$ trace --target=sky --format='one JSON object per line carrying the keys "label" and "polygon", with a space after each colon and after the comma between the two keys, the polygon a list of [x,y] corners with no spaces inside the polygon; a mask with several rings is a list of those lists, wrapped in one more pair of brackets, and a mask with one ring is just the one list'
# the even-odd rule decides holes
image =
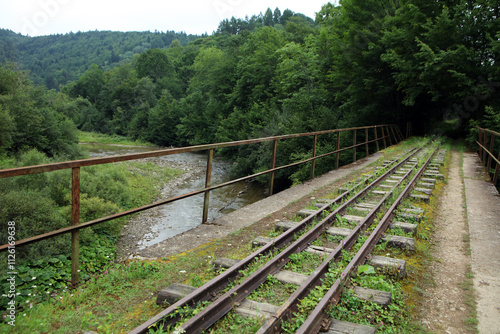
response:
{"label": "sky", "polygon": [[55,34],[62,34],[71,32],[101,30],[124,31],[173,31],[199,35],[205,33],[210,34],[217,29],[219,22],[226,18],[236,17],[241,18],[265,12],[269,6],[273,11],[277,6],[282,12],[287,8],[297,13],[301,13],[314,19],[316,14],[328,0],[287,0],[266,1],[260,0],[151,0],[122,0],[118,1],[100,0],[0,0],[0,28],[13,30],[24,35],[35,36]]}

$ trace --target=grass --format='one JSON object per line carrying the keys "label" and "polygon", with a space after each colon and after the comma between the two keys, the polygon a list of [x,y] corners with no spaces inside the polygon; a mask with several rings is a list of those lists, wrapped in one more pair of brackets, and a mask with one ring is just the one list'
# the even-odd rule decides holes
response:
{"label": "grass", "polygon": [[56,297],[17,314],[15,327],[11,328],[4,324],[0,325],[0,332],[9,329],[11,333],[76,333],[82,330],[92,330],[101,333],[123,333],[127,332],[141,323],[147,318],[159,313],[163,308],[155,304],[155,296],[159,290],[176,282],[182,282],[190,279],[190,275],[204,276],[205,271],[211,271],[210,259],[203,254],[210,249],[210,244],[195,252],[185,253],[180,256],[152,261],[134,261],[114,265],[105,272],[93,278],[88,282],[77,289],[60,293]]}
{"label": "grass", "polygon": [[[252,252],[249,242],[258,235],[264,235],[257,228],[252,226],[221,239],[210,242],[194,250],[166,258],[149,261],[135,261],[111,265],[106,273],[93,277],[90,281],[74,290],[59,293],[56,297],[18,313],[16,319],[16,327],[12,328],[0,324],[0,333],[4,330],[14,333],[74,333],[91,330],[101,333],[126,333],[147,319],[165,309],[155,304],[156,294],[162,289],[174,283],[200,285],[213,278],[212,260],[220,256],[239,259],[243,258]],[[427,247],[420,246],[418,257],[409,259],[408,265],[412,281],[401,282],[399,290],[401,298],[397,303],[399,310],[395,308],[389,314],[373,305],[364,305],[364,302],[352,300],[366,315],[372,317],[376,312],[380,314],[379,318],[368,319],[371,324],[386,324],[386,332],[390,332],[389,326],[396,313],[402,320],[399,324],[403,330],[411,329],[415,332],[424,332],[413,313],[415,301],[420,297],[418,291],[425,291],[425,287],[431,282],[431,278],[427,277],[423,263],[430,254]],[[231,312],[226,324],[214,329],[214,333],[253,332],[260,327],[259,321],[247,320]],[[129,171],[128,180],[132,185],[135,181],[138,185],[147,182],[147,174],[159,177],[162,171],[153,165],[122,165]],[[277,292],[270,289],[254,293],[257,298],[282,300],[290,291]],[[289,266],[295,266],[302,271],[311,270],[304,264],[291,262]],[[421,225],[425,232],[430,231],[433,225],[426,220]],[[274,228],[269,223],[266,228],[260,228],[268,231]],[[275,216],[268,217],[268,221],[274,221]],[[406,253],[400,252],[401,257],[408,257]],[[145,174],[141,180],[139,169]],[[141,195],[144,200],[152,195]],[[391,154],[397,154],[395,150],[391,148]],[[154,183],[144,187],[150,188]],[[317,291],[318,295],[325,291]],[[428,241],[420,240],[422,244]],[[357,313],[357,317],[364,313]]]}
{"label": "grass", "polygon": [[148,204],[155,200],[164,184],[167,183],[174,178],[182,174],[181,170],[160,166],[151,162],[141,161],[130,161],[119,164],[120,168],[124,174],[133,193],[132,206],[135,207]]}
{"label": "grass", "polygon": [[[132,326],[127,318],[121,319],[122,314],[147,313],[153,315],[159,309],[154,307],[154,299],[149,291],[148,298],[141,296],[143,290],[153,291],[157,288],[155,280],[161,282],[160,278],[169,277],[171,272],[180,264],[169,266],[168,261],[159,261],[144,263],[139,262],[109,265],[107,260],[107,269],[99,267],[99,272],[91,274],[92,278],[78,289],[72,290],[54,290],[52,284],[49,291],[53,298],[43,298],[39,304],[20,304],[29,298],[21,298],[26,292],[20,291],[21,295],[15,299],[22,308],[16,310],[16,326],[12,327],[4,323],[0,325],[0,334],[6,331],[14,333],[59,333],[78,332],[82,329],[87,330],[96,330],[100,333],[111,333],[120,332],[120,325],[124,331]],[[150,203],[156,199],[159,194],[162,184],[178,175],[183,171],[162,167],[149,162],[141,162],[133,161],[106,166],[96,172],[108,174],[112,171],[116,171],[126,179],[131,200],[124,209],[141,206]],[[43,282],[34,280],[32,284],[38,287],[46,297]],[[150,281],[142,281],[145,276],[150,277]],[[86,255],[82,248],[81,258]],[[38,278],[42,275],[30,275]],[[123,219],[119,224],[126,223]],[[30,291],[33,296],[36,292]],[[91,252],[97,252],[96,248]],[[87,264],[81,264],[81,268]]]}
{"label": "grass", "polygon": [[78,131],[78,135],[79,143],[91,143],[112,144],[116,144],[128,146],[156,146],[153,144],[145,141],[139,140],[135,140],[124,136],[103,134],[102,133]]}
{"label": "grass", "polygon": [[248,298],[257,302],[266,303],[274,305],[280,305],[284,303],[289,297],[297,288],[297,286],[293,284],[282,284],[273,276],[269,276],[266,282],[260,287],[249,295]]}

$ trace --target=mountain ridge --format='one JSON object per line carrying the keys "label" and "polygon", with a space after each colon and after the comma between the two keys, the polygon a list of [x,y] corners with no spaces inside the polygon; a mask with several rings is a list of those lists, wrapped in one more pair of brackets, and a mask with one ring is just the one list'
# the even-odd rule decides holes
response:
{"label": "mountain ridge", "polygon": [[57,89],[78,78],[94,63],[106,70],[113,68],[123,61],[131,59],[134,54],[138,54],[150,48],[167,48],[174,40],[178,40],[182,46],[205,35],[189,35],[183,32],[167,31],[163,32],[137,31],[124,32],[118,31],[92,31],[39,36],[26,36],[7,29],[0,29],[0,63],[16,63],[20,70],[29,71],[31,80],[37,84],[42,84],[51,89]]}

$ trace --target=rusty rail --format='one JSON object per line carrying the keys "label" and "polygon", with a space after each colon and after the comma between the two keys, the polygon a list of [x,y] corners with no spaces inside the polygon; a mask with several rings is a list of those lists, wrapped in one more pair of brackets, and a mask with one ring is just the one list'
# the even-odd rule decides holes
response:
{"label": "rusty rail", "polygon": [[[312,177],[314,178],[316,160],[336,153],[336,167],[339,168],[339,154],[344,151],[352,149],[354,161],[356,161],[356,147],[365,146],[366,153],[369,154],[368,144],[376,143],[376,151],[379,151],[379,141],[383,141],[385,149],[388,141],[391,145],[398,142],[403,138],[398,127],[394,125],[377,125],[372,126],[328,130],[306,133],[294,134],[230,142],[201,145],[106,157],[70,161],[0,170],[0,179],[4,178],[48,172],[66,169],[72,169],[72,211],[71,226],[17,241],[15,246],[22,246],[54,237],[66,233],[72,233],[72,282],[75,286],[79,280],[79,230],[88,227],[140,212],[149,209],[203,193],[205,196],[202,223],[206,222],[208,218],[209,195],[210,191],[263,175],[270,174],[270,195],[273,195],[274,173],[280,170],[300,165],[305,163],[312,162]],[[83,223],[80,222],[80,169],[83,167],[163,156],[198,151],[209,151],[206,173],[205,188],[129,210]],[[211,174],[214,149],[226,148],[260,143],[273,142],[272,163],[271,169],[216,185],[211,185]],[[312,157],[288,165],[276,167],[277,142],[281,140],[313,136],[313,150]],[[336,138],[337,142],[336,150],[318,156],[316,150],[318,135],[337,134]],[[340,148],[340,133],[354,131],[353,145],[348,147]],[[361,143],[357,142],[356,131],[365,130],[365,141]],[[8,250],[8,244],[0,245],[0,252]],[[368,135],[371,128],[375,137],[371,140]]]}
{"label": "rusty rail", "polygon": [[[331,287],[302,325],[296,332],[297,334],[318,333],[320,329],[322,320],[327,319],[326,310],[329,305],[336,305],[340,299],[341,292],[345,284],[354,273],[356,268],[364,263],[371,252],[380,239],[392,220],[398,207],[402,202],[410,193],[438,150],[440,146],[437,146],[397,198],[378,223],[374,230],[344,270],[340,276]],[[324,263],[329,264],[332,259],[327,258]],[[362,225],[369,217],[366,217],[358,226]],[[409,176],[411,172],[408,172],[405,177]]]}
{"label": "rusty rail", "polygon": [[[183,329],[190,333],[196,333],[203,327],[207,326],[207,319],[210,318],[214,322],[228,311],[236,301],[240,301],[250,293],[270,275],[285,265],[288,260],[289,255],[305,248],[333,222],[337,216],[380,183],[421,149],[414,149],[404,158],[368,185],[363,180],[355,187],[365,185],[363,189],[354,194],[350,199],[346,200],[350,192],[346,191],[311,215],[305,218],[295,226],[286,231],[271,242],[257,250],[221,274],[150,319],[134,329],[128,334],[140,334],[147,333],[149,329],[160,324],[166,326],[176,324],[180,317],[174,314],[176,310],[186,306],[194,306],[201,301],[209,300],[227,284],[235,279],[240,271],[247,267],[249,263],[259,256],[269,254],[271,249],[278,249],[287,246],[283,251],[237,286],[222,296],[214,303],[199,313],[192,319],[183,325]],[[340,205],[319,223],[293,243],[294,235],[299,234],[325,211],[330,209],[335,203]],[[303,298],[310,285],[308,282],[299,296]],[[337,257],[345,245],[341,244],[335,253]],[[274,327],[274,323],[269,326]]]}
{"label": "rusty rail", "polygon": [[[492,181],[496,186],[498,179],[500,167],[500,149],[495,158],[494,150],[495,148],[495,140],[497,136],[500,136],[500,133],[487,129],[476,127],[479,132],[478,136],[478,140],[476,142],[479,146],[479,156],[488,173]],[[495,169],[493,173],[491,171],[492,167]],[[490,134],[489,141],[488,140],[488,134]],[[487,147],[489,142],[489,149]],[[495,165],[491,166],[493,162]]]}

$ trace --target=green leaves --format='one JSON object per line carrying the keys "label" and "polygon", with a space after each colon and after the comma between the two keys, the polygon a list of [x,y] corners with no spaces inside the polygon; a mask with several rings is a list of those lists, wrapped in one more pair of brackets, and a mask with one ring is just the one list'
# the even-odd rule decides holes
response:
{"label": "green leaves", "polygon": [[358,275],[361,274],[374,274],[376,273],[374,267],[373,267],[369,265],[362,265],[358,267]]}
{"label": "green leaves", "polygon": [[142,53],[141,53],[137,60],[136,68],[139,78],[148,76],[155,82],[173,72],[173,68],[169,59],[166,53],[159,49],[150,49]]}

